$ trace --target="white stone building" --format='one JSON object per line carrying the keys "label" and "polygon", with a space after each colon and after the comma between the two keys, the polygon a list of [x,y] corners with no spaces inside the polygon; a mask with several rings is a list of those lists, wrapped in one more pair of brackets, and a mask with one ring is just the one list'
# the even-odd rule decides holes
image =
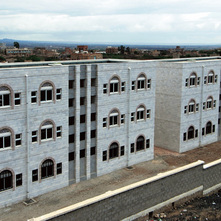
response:
{"label": "white stone building", "polygon": [[218,137],[218,119],[220,78],[221,62],[219,58],[197,58],[193,60],[191,59],[166,60],[158,63],[157,71],[156,92],[155,134],[155,146],[163,147],[178,152],[183,152],[217,141]]}
{"label": "white stone building", "polygon": [[141,162],[153,159],[155,99],[155,80],[156,62],[134,62],[101,60],[102,61],[69,61],[58,63],[52,62],[0,64],[0,202],[1,207],[13,203],[32,198],[44,193],[61,188],[69,184],[92,178]]}

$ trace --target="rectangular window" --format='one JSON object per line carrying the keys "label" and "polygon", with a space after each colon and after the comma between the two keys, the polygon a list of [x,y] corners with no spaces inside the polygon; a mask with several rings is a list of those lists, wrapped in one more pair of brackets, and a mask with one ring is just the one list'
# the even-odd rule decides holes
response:
{"label": "rectangular window", "polygon": [[121,116],[121,124],[124,124],[125,120],[125,115],[123,113]]}
{"label": "rectangular window", "polygon": [[204,128],[202,128],[202,135],[206,134],[205,133]]}
{"label": "rectangular window", "polygon": [[198,136],[198,130],[196,128],[195,133],[195,138],[199,137]]}
{"label": "rectangular window", "polygon": [[80,115],[80,123],[85,123],[86,115]]}
{"label": "rectangular window", "polygon": [[188,87],[188,77],[185,82],[185,87]]}
{"label": "rectangular window", "polygon": [[149,148],[150,146],[150,140],[148,138],[146,141],[146,148]]}
{"label": "rectangular window", "polygon": [[197,80],[197,85],[200,85],[200,77],[198,77]]}
{"label": "rectangular window", "polygon": [[187,112],[187,106],[184,106],[184,114],[188,113]]}
{"label": "rectangular window", "polygon": [[75,157],[75,152],[70,152],[69,155],[69,161],[74,161]]}
{"label": "rectangular window", "polygon": [[96,121],[96,113],[91,113],[91,121]]}
{"label": "rectangular window", "polygon": [[203,110],[205,110],[206,104],[206,102],[203,102]]}
{"label": "rectangular window", "polygon": [[200,111],[199,110],[199,103],[197,103],[196,106],[196,112]]}
{"label": "rectangular window", "polygon": [[17,174],[16,177],[16,187],[21,186],[22,186],[22,174]]}
{"label": "rectangular window", "polygon": [[76,135],[73,134],[69,135],[69,143],[74,143],[75,136]]}
{"label": "rectangular window", "polygon": [[69,89],[73,89],[74,87],[74,80],[69,80]]}
{"label": "rectangular window", "polygon": [[96,96],[91,96],[91,104],[94,104],[96,101]]}
{"label": "rectangular window", "polygon": [[183,133],[183,141],[186,141],[186,133]]}
{"label": "rectangular window", "polygon": [[205,76],[204,79],[204,84],[207,84],[207,76]]}
{"label": "rectangular window", "polygon": [[132,81],[131,88],[132,91],[135,90],[135,81]]}
{"label": "rectangular window", "polygon": [[80,104],[81,106],[84,105],[85,99],[85,97],[80,97]]}
{"label": "rectangular window", "polygon": [[96,130],[91,130],[91,138],[95,138],[96,136]]}
{"label": "rectangular window", "polygon": [[37,142],[37,131],[32,131],[32,143]]}
{"label": "rectangular window", "polygon": [[32,171],[32,182],[38,181],[38,169],[36,169]]}
{"label": "rectangular window", "polygon": [[16,134],[15,137],[15,144],[16,146],[20,146],[22,142],[22,134]]}
{"label": "rectangular window", "polygon": [[103,84],[103,94],[107,94],[107,84]]}
{"label": "rectangular window", "polygon": [[69,107],[73,107],[74,105],[74,98],[70,98],[69,101]]}
{"label": "rectangular window", "polygon": [[134,143],[131,143],[131,153],[134,153],[135,149],[134,148]]}
{"label": "rectangular window", "polygon": [[120,156],[123,156],[124,154],[124,146],[121,146],[120,152]]}
{"label": "rectangular window", "polygon": [[131,113],[131,122],[134,122],[135,113],[133,113],[135,112]]}
{"label": "rectangular window", "polygon": [[21,103],[21,93],[15,93],[14,96],[14,104],[16,105],[20,105]]}
{"label": "rectangular window", "polygon": [[213,104],[213,108],[217,107],[216,106],[216,100],[214,100]]}
{"label": "rectangular window", "polygon": [[74,125],[75,117],[73,116],[71,117],[69,117],[69,125]]}
{"label": "rectangular window", "polygon": [[85,140],[85,132],[81,132],[80,135],[80,141]]}
{"label": "rectangular window", "polygon": [[31,103],[37,103],[37,91],[32,91],[31,94]]}
{"label": "rectangular window", "polygon": [[96,78],[92,78],[94,79],[91,79],[91,87],[95,87],[96,85]]}
{"label": "rectangular window", "polygon": [[214,82],[217,83],[217,80],[218,76],[216,74],[215,77]]}
{"label": "rectangular window", "polygon": [[146,118],[149,119],[150,117],[151,110],[149,109],[148,108]]}
{"label": "rectangular window", "polygon": [[84,158],[85,156],[85,149],[81,149],[83,150],[80,150],[80,158]]}
{"label": "rectangular window", "polygon": [[103,118],[103,127],[107,127],[107,118]]}
{"label": "rectangular window", "polygon": [[125,82],[122,82],[121,85],[121,91],[124,92],[125,90]]}
{"label": "rectangular window", "polygon": [[147,82],[147,88],[150,89],[151,87],[151,79],[148,79]]}
{"label": "rectangular window", "polygon": [[62,163],[58,163],[57,166],[57,175],[60,174],[62,174]]}
{"label": "rectangular window", "polygon": [[220,117],[218,120],[218,124],[220,124]]}
{"label": "rectangular window", "polygon": [[90,150],[90,154],[91,156],[96,154],[96,147],[94,146],[95,147],[91,147]]}
{"label": "rectangular window", "polygon": [[80,87],[83,88],[85,87],[85,81],[86,80],[82,79],[80,81]]}
{"label": "rectangular window", "polygon": [[215,132],[215,125],[213,125],[213,132]]}
{"label": "rectangular window", "polygon": [[221,106],[219,106],[219,112],[221,112]]}
{"label": "rectangular window", "polygon": [[61,137],[62,135],[62,126],[58,126],[57,129],[56,134],[57,132],[57,137]]}
{"label": "rectangular window", "polygon": [[61,100],[62,89],[60,88],[58,89],[56,89],[56,98],[57,100]]}
{"label": "rectangular window", "polygon": [[107,151],[103,151],[103,161],[106,161],[107,159]]}

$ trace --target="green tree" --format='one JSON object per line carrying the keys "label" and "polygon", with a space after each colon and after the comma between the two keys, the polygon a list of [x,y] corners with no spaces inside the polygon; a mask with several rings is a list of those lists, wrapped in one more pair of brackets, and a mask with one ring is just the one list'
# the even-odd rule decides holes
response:
{"label": "green tree", "polygon": [[18,42],[14,42],[14,47],[19,48],[20,46]]}
{"label": "green tree", "polygon": [[0,56],[0,62],[7,60],[2,56]]}
{"label": "green tree", "polygon": [[119,48],[118,46],[118,51],[120,51],[120,54],[124,54],[125,50],[125,48],[122,44]]}
{"label": "green tree", "polygon": [[27,60],[37,61],[41,61],[41,58],[35,55],[32,55],[28,57]]}

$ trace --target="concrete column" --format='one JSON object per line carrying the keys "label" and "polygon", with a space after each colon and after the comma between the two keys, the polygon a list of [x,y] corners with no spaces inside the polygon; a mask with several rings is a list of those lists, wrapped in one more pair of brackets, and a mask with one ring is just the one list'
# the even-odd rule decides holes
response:
{"label": "concrete column", "polygon": [[131,69],[132,68],[128,67],[128,75],[126,88],[127,94],[127,112],[126,117],[127,121],[126,119],[127,129],[127,137],[126,142],[125,153],[127,157],[127,166],[130,166],[129,157],[130,159],[130,133],[131,117],[131,100],[130,96],[131,92]]}
{"label": "concrete column", "polygon": [[75,144],[75,177],[76,183],[80,182],[80,66],[76,66],[75,69]]}
{"label": "concrete column", "polygon": [[87,65],[86,68],[86,104],[86,175],[87,179],[90,179],[90,170],[91,172],[90,165],[90,155],[91,137],[91,101],[91,65]]}

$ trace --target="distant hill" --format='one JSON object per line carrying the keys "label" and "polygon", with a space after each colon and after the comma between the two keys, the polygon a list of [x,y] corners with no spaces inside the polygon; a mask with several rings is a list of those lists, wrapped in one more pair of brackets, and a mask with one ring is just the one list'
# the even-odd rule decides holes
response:
{"label": "distant hill", "polygon": [[25,47],[32,48],[36,47],[57,48],[66,48],[64,47],[76,48],[78,44],[79,45],[88,45],[89,49],[97,49],[104,50],[108,46],[119,47],[117,46],[123,45],[126,47],[142,49],[146,49],[153,50],[153,49],[160,50],[166,50],[171,48],[175,48],[178,45],[186,50],[206,50],[218,48],[221,48],[221,44],[213,45],[187,45],[189,44],[181,45],[177,44],[177,45],[173,44],[169,45],[161,44],[163,45],[146,45],[126,44],[121,43],[117,44],[117,43],[113,44],[107,43],[99,44],[84,42],[70,42],[42,41],[30,41],[24,40],[10,39],[4,38],[6,39],[0,39],[0,43],[6,43],[7,46],[13,46],[14,41],[15,42],[19,42],[20,46],[21,47]]}

